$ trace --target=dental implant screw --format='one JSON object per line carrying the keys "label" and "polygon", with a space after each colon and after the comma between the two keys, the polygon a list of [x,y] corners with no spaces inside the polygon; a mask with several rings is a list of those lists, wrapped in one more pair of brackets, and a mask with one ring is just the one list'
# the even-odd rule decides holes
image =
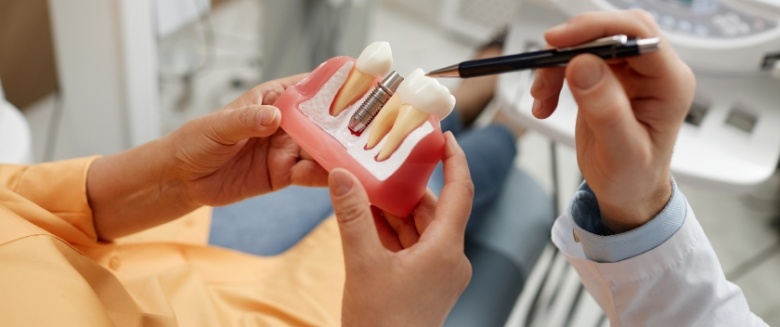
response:
{"label": "dental implant screw", "polygon": [[349,120],[348,128],[354,133],[361,133],[371,122],[378,113],[391,97],[403,79],[396,71],[392,71],[384,78],[368,96],[364,102],[359,107]]}

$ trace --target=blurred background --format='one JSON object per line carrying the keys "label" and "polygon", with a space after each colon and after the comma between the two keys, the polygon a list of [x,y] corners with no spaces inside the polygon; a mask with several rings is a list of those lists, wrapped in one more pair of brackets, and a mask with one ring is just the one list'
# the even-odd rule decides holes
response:
{"label": "blurred background", "polygon": [[[673,164],[676,177],[706,231],[729,278],[743,289],[753,310],[771,325],[780,325],[780,236],[780,178],[777,173],[780,139],[780,0],[723,1],[711,0],[621,0],[599,1],[561,0],[290,0],[0,0],[0,162],[30,163],[121,151],[171,132],[187,120],[214,111],[259,82],[310,70],[334,55],[357,55],[371,41],[388,41],[392,46],[396,70],[405,74],[418,67],[429,70],[469,59],[478,47],[503,31],[508,31],[504,52],[511,53],[545,45],[540,33],[580,11],[642,8],[652,12],[679,53],[695,69],[699,82],[696,99],[683,128]],[[532,175],[556,201],[557,208],[563,208],[580,180],[572,147],[571,118],[576,110],[570,101],[562,101],[559,119],[541,123],[529,118],[528,85],[532,72],[502,75],[493,102],[480,119],[489,120],[496,111],[508,112],[517,125],[529,129],[518,142],[517,166]],[[538,261],[520,296],[503,305],[513,308],[498,319],[508,326],[594,326],[607,324],[597,307],[579,285],[575,274],[549,247]],[[457,87],[458,80],[442,80],[447,87]]]}

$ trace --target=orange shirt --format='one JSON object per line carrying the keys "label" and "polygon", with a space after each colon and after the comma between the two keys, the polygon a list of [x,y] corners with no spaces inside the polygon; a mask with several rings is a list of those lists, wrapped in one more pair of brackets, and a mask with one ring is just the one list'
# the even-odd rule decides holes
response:
{"label": "orange shirt", "polygon": [[98,242],[86,196],[86,172],[94,157],[28,166],[0,165],[0,322],[9,326],[175,326],[328,326],[339,325],[344,273],[338,228],[332,216],[294,247],[277,257],[260,257],[206,245],[211,213],[210,208],[203,208],[165,225],[109,243]]}

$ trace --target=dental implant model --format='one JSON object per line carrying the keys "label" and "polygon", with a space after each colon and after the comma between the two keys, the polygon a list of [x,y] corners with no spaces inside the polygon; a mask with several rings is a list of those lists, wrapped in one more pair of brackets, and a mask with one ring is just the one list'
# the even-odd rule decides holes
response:
{"label": "dental implant model", "polygon": [[386,76],[368,96],[353,115],[350,120],[348,127],[353,133],[361,133],[371,122],[392,96],[398,87],[404,79],[397,72],[393,71]]}
{"label": "dental implant model", "polygon": [[367,46],[359,56],[349,74],[348,78],[339,91],[331,104],[330,111],[331,116],[337,116],[364,95],[375,82],[377,79],[381,79],[389,73],[393,64],[392,53],[388,42],[374,42]]}
{"label": "dental implant model", "polygon": [[448,89],[433,78],[425,76],[424,72],[418,68],[411,73],[401,84],[393,97],[398,101],[390,100],[380,111],[373,123],[366,147],[368,149],[375,147],[383,137],[386,139],[376,159],[380,161],[385,160],[394,153],[406,136],[428,119],[429,115],[434,115],[440,121],[450,114],[455,104],[455,99]]}
{"label": "dental implant model", "polygon": [[353,173],[365,188],[371,204],[394,215],[404,217],[411,213],[425,193],[427,182],[444,153],[444,139],[439,121],[449,114],[454,104],[454,99],[447,89],[418,69],[414,71],[405,79],[395,72],[391,72],[392,60],[389,44],[382,42],[370,44],[357,59],[342,56],[328,59],[297,84],[286,89],[274,104],[282,111],[281,127],[308,154],[326,170],[344,168]]}

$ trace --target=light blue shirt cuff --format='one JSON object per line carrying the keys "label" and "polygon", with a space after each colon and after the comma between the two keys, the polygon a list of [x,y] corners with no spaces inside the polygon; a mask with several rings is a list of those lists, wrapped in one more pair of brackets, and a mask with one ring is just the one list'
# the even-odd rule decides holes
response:
{"label": "light blue shirt cuff", "polygon": [[571,216],[574,222],[574,234],[579,240],[587,258],[597,262],[617,262],[631,258],[651,250],[660,245],[676,233],[684,223],[687,212],[687,202],[672,178],[672,194],[667,204],[657,216],[638,228],[619,234],[612,234],[602,221],[596,197],[587,184],[583,183],[575,195],[570,205]]}

